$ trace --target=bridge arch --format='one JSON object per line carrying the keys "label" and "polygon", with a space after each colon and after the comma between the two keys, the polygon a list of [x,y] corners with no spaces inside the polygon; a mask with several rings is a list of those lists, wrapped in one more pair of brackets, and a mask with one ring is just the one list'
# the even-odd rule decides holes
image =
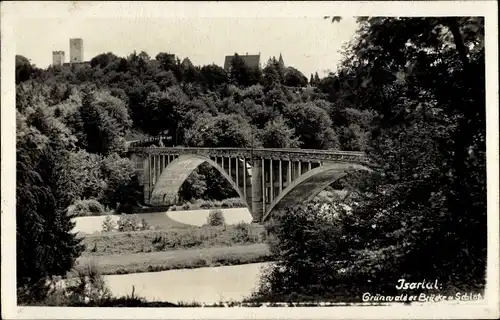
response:
{"label": "bridge arch", "polygon": [[352,170],[359,171],[357,170],[370,171],[372,170],[360,164],[348,163],[325,163],[324,165],[311,170],[303,174],[296,179],[276,197],[265,211],[262,221],[266,221],[271,217],[272,213],[290,206],[296,205],[312,199],[316,196],[329,185],[339,179],[347,175],[348,172]]}
{"label": "bridge arch", "polygon": [[167,165],[162,172],[155,184],[150,199],[150,204],[156,206],[161,206],[175,204],[178,196],[178,193],[182,185],[192,172],[203,163],[206,162],[220,172],[236,191],[251,213],[251,208],[241,189],[237,185],[233,179],[224,168],[211,159],[202,155],[196,154],[183,154]]}

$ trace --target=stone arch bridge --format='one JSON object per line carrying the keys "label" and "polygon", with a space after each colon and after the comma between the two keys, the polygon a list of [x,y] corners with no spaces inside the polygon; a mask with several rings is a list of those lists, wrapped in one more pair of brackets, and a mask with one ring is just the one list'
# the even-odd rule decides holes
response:
{"label": "stone arch bridge", "polygon": [[345,176],[349,170],[369,170],[366,165],[368,161],[362,152],[353,152],[326,150],[294,149],[256,149],[234,148],[199,148],[177,147],[147,147],[135,146],[131,144],[128,149],[129,156],[135,164],[140,182],[144,189],[144,203],[153,206],[168,206],[176,203],[179,189],[187,178],[200,164],[207,162],[216,169],[226,178],[246,204],[252,215],[255,222],[262,222],[268,219],[273,211],[311,199],[330,184],[336,180]]}

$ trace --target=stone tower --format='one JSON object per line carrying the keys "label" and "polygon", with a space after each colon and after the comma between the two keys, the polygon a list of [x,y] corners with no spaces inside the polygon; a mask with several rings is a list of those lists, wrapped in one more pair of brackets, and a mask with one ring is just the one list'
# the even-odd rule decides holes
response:
{"label": "stone tower", "polygon": [[78,63],[83,62],[83,39],[79,38],[72,38],[74,39],[70,39],[70,63]]}
{"label": "stone tower", "polygon": [[52,54],[53,61],[52,65],[55,66],[59,66],[63,65],[65,58],[65,52],[63,51],[53,51]]}

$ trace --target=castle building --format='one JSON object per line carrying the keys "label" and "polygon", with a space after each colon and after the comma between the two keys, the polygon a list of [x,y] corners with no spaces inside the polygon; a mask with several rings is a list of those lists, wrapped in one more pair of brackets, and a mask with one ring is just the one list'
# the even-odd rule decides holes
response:
{"label": "castle building", "polygon": [[74,39],[70,39],[70,63],[79,63],[84,62],[83,59],[83,39],[79,38],[72,38]]}
{"label": "castle building", "polygon": [[[239,59],[240,58],[244,61],[247,66],[252,68],[255,67],[260,67],[260,53],[257,55],[248,55],[248,53],[244,54],[246,55],[239,55]],[[224,68],[225,71],[228,72],[230,71],[234,57],[235,57],[236,53],[235,54],[235,55],[225,57]]]}
{"label": "castle building", "polygon": [[[278,62],[279,66],[284,69],[285,67],[284,61],[282,57],[282,56],[281,52],[278,60]],[[274,57],[273,55],[272,60],[270,59],[269,61],[276,60],[275,55]]]}
{"label": "castle building", "polygon": [[64,62],[65,58],[65,52],[63,51],[53,51],[52,54],[52,61],[53,61],[52,65],[55,66],[62,66]]}

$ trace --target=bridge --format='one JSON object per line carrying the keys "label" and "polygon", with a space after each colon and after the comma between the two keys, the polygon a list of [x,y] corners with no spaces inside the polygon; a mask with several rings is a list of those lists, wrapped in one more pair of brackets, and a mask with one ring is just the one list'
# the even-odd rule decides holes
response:
{"label": "bridge", "polygon": [[368,170],[368,161],[363,153],[329,150],[289,149],[206,148],[168,147],[142,146],[138,144],[131,144],[128,148],[129,156],[134,163],[140,182],[144,189],[144,203],[153,206],[168,206],[177,203],[179,189],[191,173],[202,163],[207,162],[221,173],[233,187],[247,206],[255,222],[262,222],[268,220],[272,213],[291,205],[295,205],[311,199],[333,182],[343,177],[351,170]]}

